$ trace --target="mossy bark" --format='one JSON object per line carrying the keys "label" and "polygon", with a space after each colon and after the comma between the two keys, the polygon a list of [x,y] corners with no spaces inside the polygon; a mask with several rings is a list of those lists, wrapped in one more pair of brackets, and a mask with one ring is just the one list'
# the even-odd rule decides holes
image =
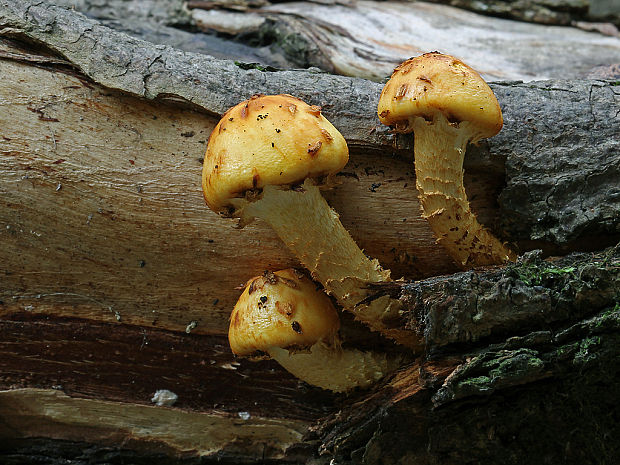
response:
{"label": "mossy bark", "polygon": [[[410,367],[410,374],[422,388],[414,392],[403,388],[399,377],[407,377],[403,371],[389,383],[323,423],[317,429],[323,450],[328,451],[342,463],[414,463],[418,464],[507,463],[614,463],[620,456],[620,445],[613,438],[619,434],[617,397],[620,393],[620,299],[619,272],[620,256],[617,248],[598,255],[569,257],[553,263],[537,260],[527,261],[496,272],[462,274],[405,286],[403,297],[420,303],[410,306],[427,322],[418,329],[426,334],[429,351],[420,364]],[[448,307],[454,310],[454,320],[445,313]],[[485,310],[493,300],[493,316]],[[497,301],[500,294],[508,298],[502,303]],[[454,369],[438,370],[451,364]],[[363,416],[356,410],[364,405]]]}

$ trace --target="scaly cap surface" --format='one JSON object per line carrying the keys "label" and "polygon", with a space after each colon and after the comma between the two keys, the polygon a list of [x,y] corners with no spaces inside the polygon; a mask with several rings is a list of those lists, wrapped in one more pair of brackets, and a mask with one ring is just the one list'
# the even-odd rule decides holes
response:
{"label": "scaly cap surface", "polygon": [[379,118],[383,124],[396,127],[396,131],[409,132],[408,122],[415,117],[422,117],[430,121],[436,112],[442,112],[451,123],[469,121],[476,132],[476,139],[492,137],[502,129],[503,120],[500,108],[494,93],[477,72],[456,58],[435,52],[431,52],[408,60],[397,67],[382,91],[378,107]]}
{"label": "scaly cap surface", "polygon": [[210,136],[204,160],[202,176],[202,186],[205,199],[211,210],[222,211],[229,205],[230,198],[241,197],[249,189],[259,189],[267,185],[286,185],[302,183],[305,178],[315,178],[336,173],[344,167],[348,160],[348,147],[342,135],[321,113],[320,107],[309,105],[297,98],[287,95],[256,96],[233,107],[226,112]]}
{"label": "scaly cap surface", "polygon": [[274,347],[285,348],[308,348],[321,340],[332,341],[338,331],[340,322],[337,311],[326,294],[321,289],[317,289],[316,284],[297,270],[289,269],[274,272],[267,272],[262,276],[256,277],[249,281],[232,312],[229,329],[229,343],[233,353],[244,356],[251,355],[258,351],[265,352]]}

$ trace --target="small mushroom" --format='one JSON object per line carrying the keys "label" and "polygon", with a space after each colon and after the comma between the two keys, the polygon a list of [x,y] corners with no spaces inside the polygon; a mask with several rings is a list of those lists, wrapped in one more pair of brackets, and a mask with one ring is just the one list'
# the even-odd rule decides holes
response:
{"label": "small mushroom", "polygon": [[397,67],[382,91],[378,107],[379,118],[382,123],[394,127],[395,131],[403,133],[414,132],[414,147],[416,182],[423,213],[438,239],[457,263],[465,269],[476,266],[500,264],[516,260],[516,254],[483,226],[479,222],[471,210],[463,185],[463,162],[467,144],[497,135],[503,125],[501,109],[491,89],[476,71],[452,56],[431,52],[408,60]]}
{"label": "small mushroom", "polygon": [[210,136],[204,160],[202,186],[206,203],[212,210],[240,218],[241,227],[257,217],[268,223],[298,259],[324,287],[345,309],[353,312],[360,321],[406,345],[414,346],[412,333],[396,329],[387,329],[387,322],[393,323],[399,316],[400,302],[388,296],[371,299],[368,288],[370,284],[390,281],[389,270],[383,270],[376,260],[369,259],[357,245],[340,221],[337,213],[331,209],[321,194],[320,189],[333,185],[333,178],[348,162],[348,148],[345,140],[338,130],[322,115],[319,107],[310,105],[290,95],[256,96],[235,106],[227,111]]}
{"label": "small mushroom", "polygon": [[312,385],[338,392],[348,391],[356,387],[369,386],[397,367],[400,361],[398,357],[388,358],[385,354],[342,348],[338,334],[340,323],[337,311],[328,296],[300,271],[292,269],[270,272],[249,280],[231,315],[228,337],[231,349],[238,356],[254,357],[266,354],[295,376]]}

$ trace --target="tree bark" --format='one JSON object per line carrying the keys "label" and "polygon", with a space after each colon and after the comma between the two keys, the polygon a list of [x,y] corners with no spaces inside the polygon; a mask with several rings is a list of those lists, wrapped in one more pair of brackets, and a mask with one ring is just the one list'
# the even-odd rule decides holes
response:
{"label": "tree bark", "polygon": [[[146,42],[110,29],[79,14],[41,2],[0,2],[0,95],[0,235],[0,456],[3,462],[110,463],[180,460],[184,462],[359,463],[611,463],[618,460],[617,427],[619,291],[620,187],[619,91],[616,81],[558,81],[492,83],[504,112],[505,126],[499,136],[467,150],[466,189],[480,220],[524,253],[519,262],[508,267],[460,272],[437,244],[419,212],[412,162],[413,137],[396,135],[379,124],[375,108],[382,85],[365,80],[308,71],[266,71]],[[206,141],[220,114],[253,93],[291,93],[319,106],[350,143],[352,158],[327,198],[360,246],[404,280],[376,287],[374,297],[388,293],[402,300],[404,311],[394,327],[414,332],[425,341],[424,353],[410,354],[347,318],[343,323],[344,339],[351,346],[403,353],[407,361],[400,370],[371,389],[339,396],[301,384],[273,363],[234,359],[225,338],[230,311],[244,282],[261,271],[297,265],[262,223],[236,231],[233,222],[207,211],[200,192],[200,169]],[[179,395],[175,406],[154,406],[150,398],[161,388]]]}

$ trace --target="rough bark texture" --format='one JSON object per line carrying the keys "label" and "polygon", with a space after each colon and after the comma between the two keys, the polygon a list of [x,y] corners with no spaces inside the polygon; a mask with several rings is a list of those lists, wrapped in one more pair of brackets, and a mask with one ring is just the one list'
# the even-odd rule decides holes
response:
{"label": "rough bark texture", "polygon": [[[367,81],[308,71],[268,72],[135,39],[70,11],[43,3],[0,0],[0,36],[0,70],[7,78],[0,83],[0,229],[3,241],[0,250],[0,462],[9,464],[28,463],[280,463],[457,464],[468,463],[614,463],[620,460],[617,399],[620,392],[620,248],[612,246],[620,237],[620,181],[619,88],[616,81],[557,81],[492,84],[504,111],[505,128],[497,137],[467,151],[466,188],[479,217],[523,252],[540,247],[509,267],[459,273],[434,241],[419,213],[412,171],[412,137],[396,136],[380,125],[374,112],[381,85]],[[200,162],[207,136],[223,110],[254,93],[289,92],[320,106],[352,146],[351,161],[328,198],[354,236],[368,252],[410,280],[374,289],[401,298],[405,310],[397,326],[415,332],[426,341],[425,354],[410,354],[400,370],[371,389],[338,396],[300,384],[273,363],[235,360],[228,350],[225,334],[230,309],[239,292],[235,287],[262,269],[295,265],[272,234],[260,223],[242,231],[207,211],[200,194]],[[349,320],[343,323],[347,345],[390,351],[403,350]],[[180,396],[174,407],[155,407],[150,399],[157,389],[169,389]],[[562,253],[562,259],[542,260],[551,253]]]}
{"label": "rough bark texture", "polygon": [[426,336],[428,351],[423,361],[403,370],[381,388],[357,399],[351,405],[315,426],[314,435],[322,450],[341,463],[410,463],[435,464],[480,463],[611,463],[618,459],[619,446],[612,438],[618,433],[617,411],[614,399],[620,388],[618,355],[620,250],[616,247],[599,254],[576,254],[553,261],[542,261],[533,253],[507,269],[478,273],[459,273],[450,277],[434,278],[402,286],[402,298],[409,306],[410,323]]}
{"label": "rough bark texture", "polygon": [[423,366],[421,370],[426,388],[413,395],[395,400],[387,394],[374,408],[359,414],[360,405],[368,405],[373,399],[342,412],[317,429],[323,448],[343,463],[419,463],[424,464],[493,463],[614,463],[619,457],[618,443],[613,439],[618,433],[616,398],[619,392],[618,335],[618,310],[617,306],[565,329],[540,331],[517,337],[472,353],[468,359],[447,377],[433,375]]}

